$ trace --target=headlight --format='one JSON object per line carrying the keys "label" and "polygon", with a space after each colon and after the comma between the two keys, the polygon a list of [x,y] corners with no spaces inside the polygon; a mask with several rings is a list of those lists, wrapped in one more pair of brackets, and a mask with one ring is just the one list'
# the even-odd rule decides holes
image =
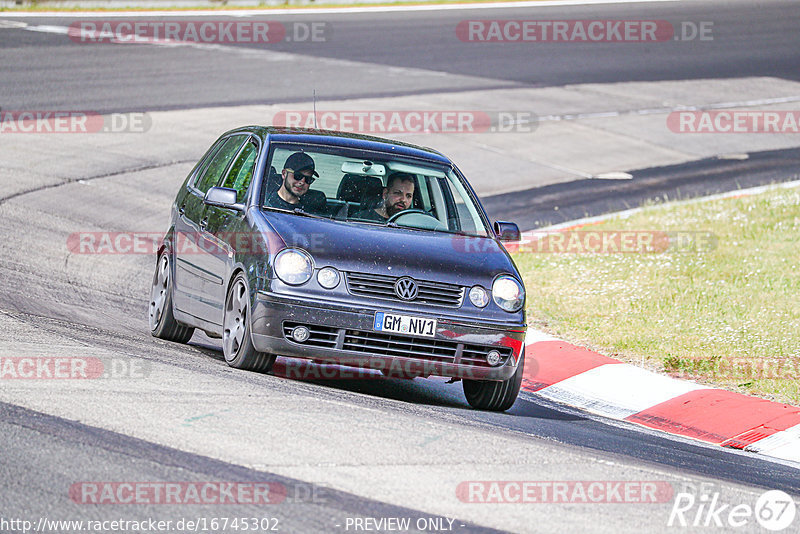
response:
{"label": "headlight", "polygon": [[524,287],[514,278],[510,276],[504,275],[496,278],[492,287],[492,296],[495,303],[502,309],[508,312],[516,312],[522,307],[525,297]]}
{"label": "headlight", "polygon": [[319,284],[324,288],[329,289],[333,289],[338,285],[340,281],[340,277],[339,272],[335,269],[331,267],[326,267],[318,271],[317,278]]}
{"label": "headlight", "polygon": [[489,297],[487,291],[483,287],[475,285],[471,288],[469,292],[469,297],[471,302],[477,307],[482,308],[486,306],[489,302]]}
{"label": "headlight", "polygon": [[305,283],[311,278],[313,271],[313,263],[311,257],[304,251],[297,249],[284,249],[275,256],[274,267],[274,271],[278,278],[288,285],[300,285]]}

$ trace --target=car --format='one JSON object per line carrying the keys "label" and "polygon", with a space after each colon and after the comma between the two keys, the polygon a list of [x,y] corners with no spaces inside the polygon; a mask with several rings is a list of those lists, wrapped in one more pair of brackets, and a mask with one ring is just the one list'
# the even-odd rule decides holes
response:
{"label": "car", "polygon": [[[526,326],[524,284],[503,242],[520,240],[518,225],[502,221],[490,222],[470,184],[451,160],[432,149],[375,137],[332,131],[251,126],[232,130],[219,137],[187,176],[172,205],[170,223],[158,250],[149,306],[149,325],[153,336],[186,344],[196,329],[221,340],[225,362],[235,368],[269,373],[277,356],[379,370],[388,376],[409,378],[439,376],[462,382],[466,400],[474,409],[508,411],[518,396],[523,375]],[[393,192],[404,198],[392,205]]]}

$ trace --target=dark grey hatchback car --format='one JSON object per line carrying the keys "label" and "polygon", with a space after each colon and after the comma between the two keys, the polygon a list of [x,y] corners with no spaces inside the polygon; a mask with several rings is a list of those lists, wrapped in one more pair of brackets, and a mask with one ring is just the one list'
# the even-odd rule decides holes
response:
{"label": "dark grey hatchback car", "polygon": [[[185,344],[197,328],[222,341],[225,362],[236,368],[268,372],[278,356],[376,369],[390,376],[417,377],[440,376],[461,380],[468,403],[478,409],[505,411],[514,404],[522,382],[526,326],[524,285],[501,240],[519,240],[519,229],[512,223],[490,222],[470,185],[451,161],[434,150],[388,140],[337,132],[252,126],[223,133],[193,169],[179,191],[172,207],[170,226],[159,249],[149,305],[149,318],[152,335]],[[407,197],[394,206],[392,193]]]}

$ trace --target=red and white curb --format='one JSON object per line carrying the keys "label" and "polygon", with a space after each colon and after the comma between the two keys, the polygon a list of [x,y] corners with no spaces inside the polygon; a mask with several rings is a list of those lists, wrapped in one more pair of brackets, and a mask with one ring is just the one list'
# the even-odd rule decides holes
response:
{"label": "red and white curb", "polygon": [[[800,463],[800,407],[770,401],[660,375],[563,341],[530,328],[526,338],[525,367],[522,388],[544,398],[612,419],[631,422],[650,428],[726,447],[740,449]],[[615,217],[625,218],[644,209],[636,208],[630,210],[572,221],[524,233],[523,241],[537,238],[538,234],[579,228]],[[744,197],[772,190],[800,187],[800,180],[739,190],[672,203],[676,205],[689,204],[724,198]]]}
{"label": "red and white curb", "polygon": [[722,446],[754,452],[785,460],[800,462],[800,408],[663,376],[563,341],[530,328],[526,338],[525,361],[522,389],[549,400],[609,418],[638,424],[650,428]]}

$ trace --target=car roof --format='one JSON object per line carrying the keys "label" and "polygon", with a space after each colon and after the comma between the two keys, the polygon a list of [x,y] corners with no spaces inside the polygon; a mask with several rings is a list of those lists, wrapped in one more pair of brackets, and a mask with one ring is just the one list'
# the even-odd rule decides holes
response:
{"label": "car roof", "polygon": [[339,131],[298,128],[290,128],[270,126],[245,126],[225,133],[246,132],[259,136],[263,141],[285,142],[342,146],[368,150],[377,150],[394,153],[401,155],[435,160],[448,165],[453,165],[447,157],[435,150],[430,148],[378,137]]}

